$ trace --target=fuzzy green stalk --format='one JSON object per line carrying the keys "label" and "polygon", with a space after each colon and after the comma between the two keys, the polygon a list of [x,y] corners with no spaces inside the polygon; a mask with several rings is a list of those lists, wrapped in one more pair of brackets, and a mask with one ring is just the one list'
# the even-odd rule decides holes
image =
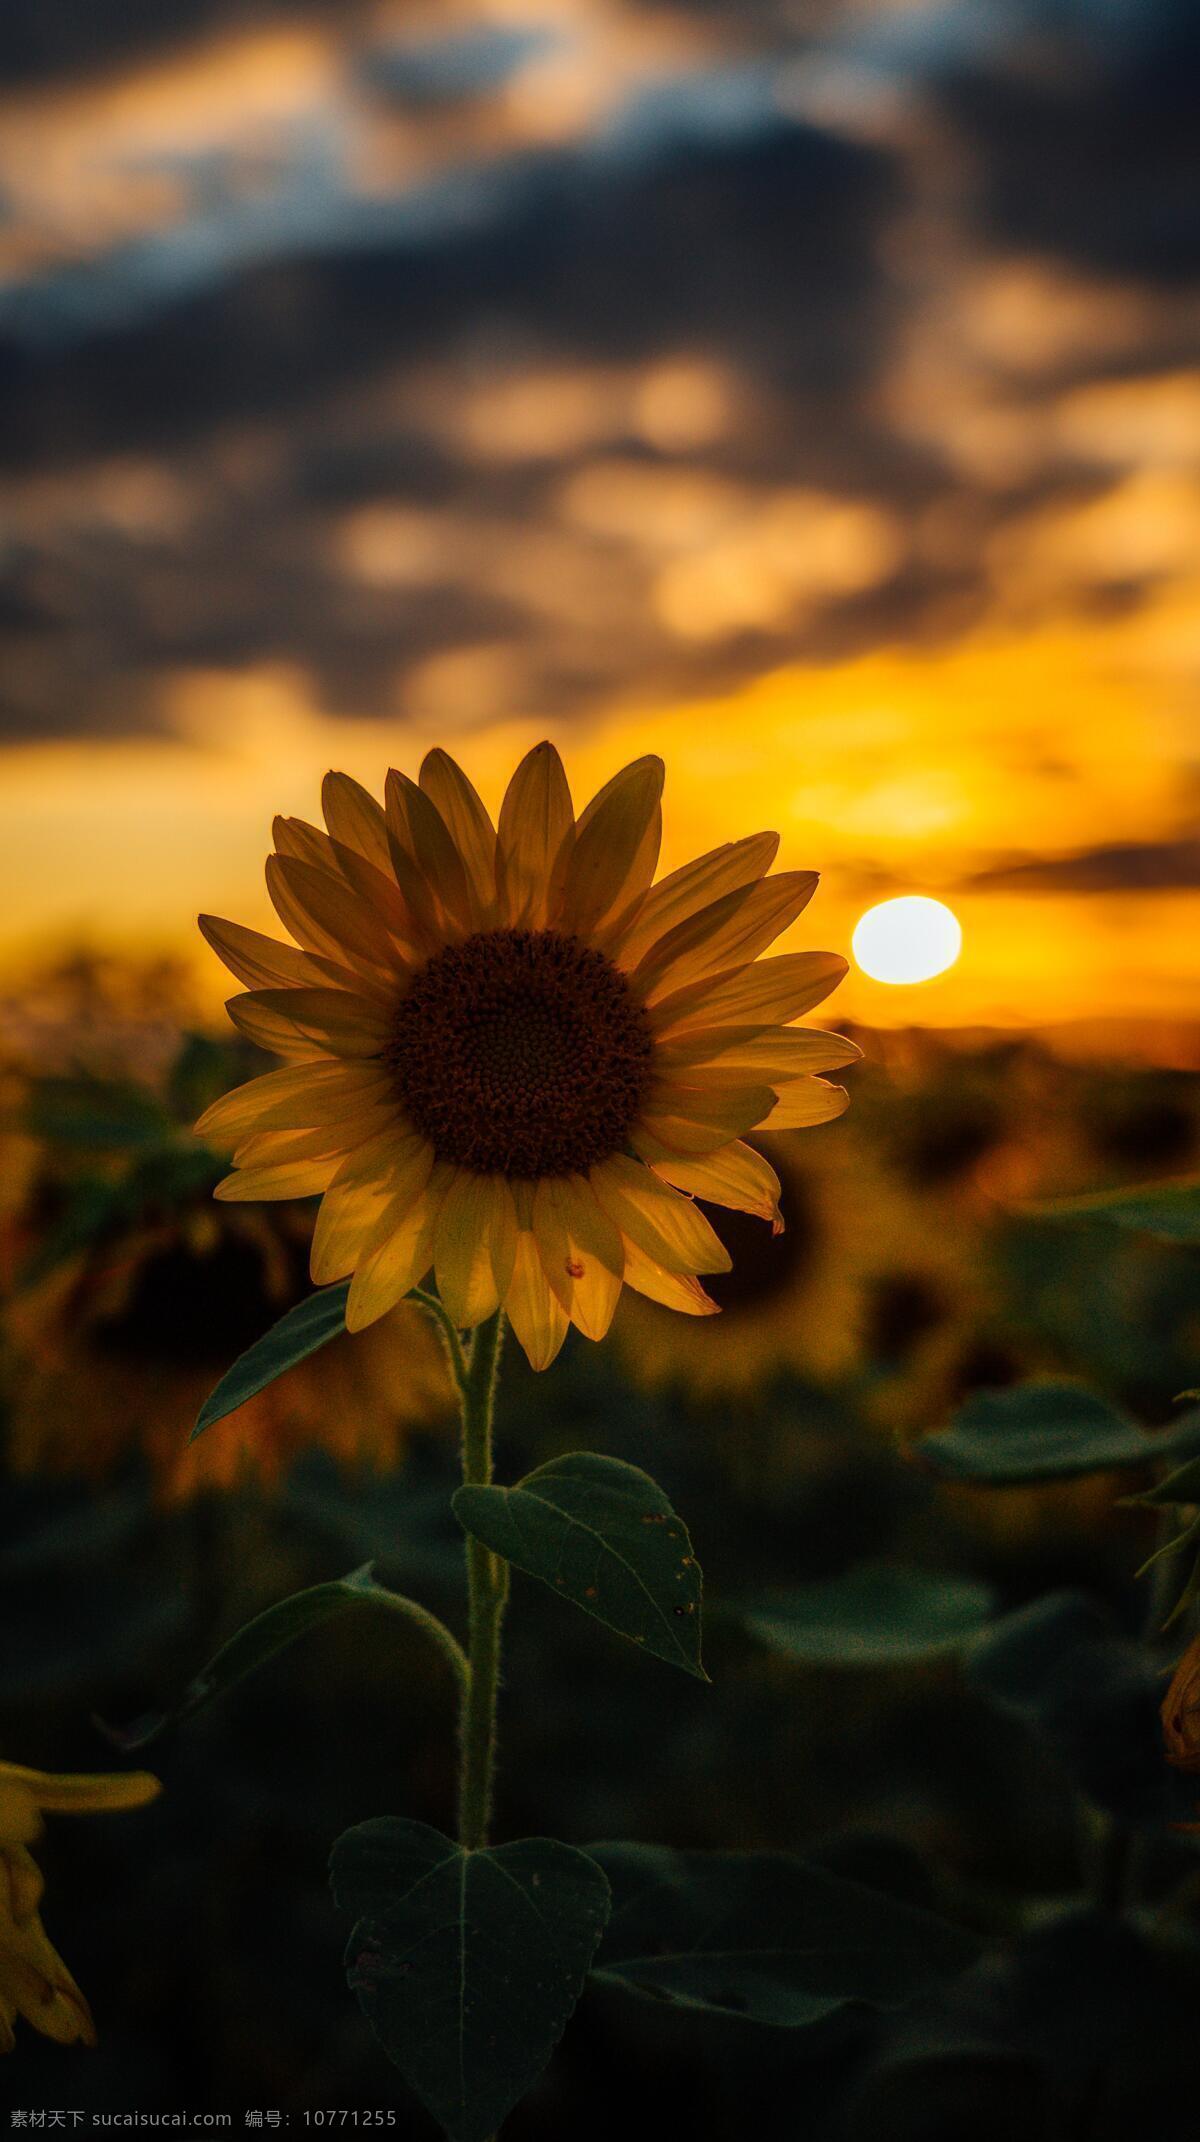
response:
{"label": "fuzzy green stalk", "polygon": [[[508,1586],[508,1566],[479,1541],[468,1536],[466,1547],[469,1613],[469,1675],[460,1716],[459,1839],[464,1848],[474,1851],[487,1843],[494,1777],[501,1627]],[[502,1309],[477,1329],[461,1388],[463,1482],[467,1485],[490,1485],[492,1476],[492,1421],[504,1321]]]}

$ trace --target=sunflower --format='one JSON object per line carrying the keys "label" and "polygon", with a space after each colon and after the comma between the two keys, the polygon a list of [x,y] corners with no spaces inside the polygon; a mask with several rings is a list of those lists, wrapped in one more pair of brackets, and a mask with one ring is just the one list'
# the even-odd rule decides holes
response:
{"label": "sunflower", "polygon": [[44,1881],[30,1849],[41,1833],[43,1812],[85,1813],[141,1807],[160,1792],[159,1781],[149,1773],[52,1775],[0,1761],[0,2054],[14,2050],[16,2017],[21,2016],[56,2043],[96,2045],[96,2034],[88,2003],[46,1935],[39,1914]]}
{"label": "sunflower", "polygon": [[322,1195],[310,1262],[318,1285],[350,1278],[345,1323],[357,1332],[388,1312],[432,1267],[445,1308],[466,1329],[503,1307],[534,1368],[552,1362],[571,1323],[593,1340],[606,1333],[623,1285],[692,1316],[716,1311],[699,1278],[731,1263],[696,1198],[755,1214],[780,1230],[779,1177],[743,1136],[821,1123],[841,1113],[848,1096],[818,1076],[860,1054],[845,1037],[790,1025],[837,986],[847,962],[827,951],[758,958],[805,908],[818,882],[814,872],[769,873],[779,838],[766,832],[718,848],[654,884],[661,834],[662,761],[646,756],[618,772],[576,819],[559,754],[542,742],[517,767],[494,828],[470,781],[442,749],[427,754],[418,781],[390,772],[384,808],[345,774],[329,773],[323,791],[326,832],[290,818],[277,821],[267,889],[296,949],[224,920],[200,918],[206,939],[247,989],[227,1007],[240,1031],[288,1061],[218,1101],[200,1120],[197,1133],[233,1152],[234,1168],[215,1195],[237,1201]]}

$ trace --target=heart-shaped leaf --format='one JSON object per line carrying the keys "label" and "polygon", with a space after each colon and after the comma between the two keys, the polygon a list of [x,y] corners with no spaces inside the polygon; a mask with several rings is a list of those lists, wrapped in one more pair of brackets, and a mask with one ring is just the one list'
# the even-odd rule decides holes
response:
{"label": "heart-shaped leaf", "polygon": [[679,1852],[660,1847],[620,1843],[590,1848],[613,1888],[613,1913],[593,1976],[637,1994],[692,2009],[790,2029],[812,2028],[852,2002],[883,2007],[899,2004],[972,1963],[980,1948],[976,1938],[917,1906],[783,1853]]}
{"label": "heart-shaped leaf", "polygon": [[197,1418],[190,1440],[255,1396],[286,1371],[318,1350],[345,1329],[345,1310],[350,1282],[344,1281],[313,1293],[291,1309],[233,1363],[205,1402]]}
{"label": "heart-shaped leaf", "polygon": [[1126,1469],[1184,1457],[1200,1449],[1200,1408],[1187,1413],[1159,1434],[1148,1435],[1105,1399],[1078,1384],[1038,1379],[1003,1390],[978,1392],[969,1399],[946,1428],[923,1436],[913,1449],[916,1460],[944,1478],[996,1485],[1030,1484],[1112,1469]]}
{"label": "heart-shaped leaf", "polygon": [[511,1488],[469,1486],[457,1490],[452,1504],[464,1528],[511,1564],[536,1577],[613,1630],[696,1677],[707,1679],[700,1661],[701,1574],[686,1529],[657,1484],[638,1467],[594,1453],[575,1453],[551,1461]]}
{"label": "heart-shaped leaf", "polygon": [[1170,1243],[1200,1244],[1200,1181],[1154,1183],[1086,1196],[1044,1201],[1023,1208],[1035,1217],[1056,1220],[1096,1221],[1146,1233]]}
{"label": "heart-shaped leaf", "polygon": [[838,1667],[877,1666],[919,1660],[962,1647],[986,1624],[994,1608],[994,1595],[988,1586],[970,1579],[882,1562],[860,1564],[836,1578],[767,1597],[744,1614],[744,1625],[751,1634],[791,1658],[807,1664]]}
{"label": "heart-shaped leaf", "polygon": [[486,2142],[544,2068],[576,2004],[611,1906],[608,1880],[591,1856],[542,1837],[469,1852],[424,1823],[381,1817],[346,1832],[333,1847],[331,1874],[336,1903],[357,1916],[346,1957],[348,1981],[383,2048],[454,2142]]}

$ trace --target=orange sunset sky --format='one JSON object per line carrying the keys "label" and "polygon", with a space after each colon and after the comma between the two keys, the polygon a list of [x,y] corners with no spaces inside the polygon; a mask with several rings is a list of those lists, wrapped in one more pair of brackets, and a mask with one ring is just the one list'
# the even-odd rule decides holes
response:
{"label": "orange sunset sky", "polygon": [[[957,4],[640,5],[637,0],[462,0],[441,6],[182,3],[138,23],[106,4],[54,28],[31,0],[17,0],[0,32],[0,640],[0,965],[13,977],[64,944],[189,949],[201,907],[269,926],[261,864],[274,811],[312,816],[330,764],[381,790],[384,769],[445,743],[495,804],[517,755],[543,733],[557,740],[580,801],[625,759],[655,749],[668,761],[664,863],[766,824],[782,831],[782,861],[824,874],[795,938],[845,950],[862,909],[897,892],[933,892],[963,921],[963,957],[938,981],[893,990],[854,972],[835,1003],[843,1016],[947,1024],[1193,1020],[1200,1000],[1200,194],[1185,86],[1199,33],[1181,5]],[[198,953],[202,986],[215,1009],[222,981]]]}

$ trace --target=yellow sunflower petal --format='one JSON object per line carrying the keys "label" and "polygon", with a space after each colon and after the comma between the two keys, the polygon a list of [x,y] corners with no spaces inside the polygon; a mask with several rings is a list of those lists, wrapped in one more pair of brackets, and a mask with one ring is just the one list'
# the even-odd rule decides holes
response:
{"label": "yellow sunflower petal", "polygon": [[646,1254],[632,1239],[624,1237],[624,1281],[637,1292],[667,1307],[685,1314],[700,1316],[719,1314],[719,1305],[712,1300],[695,1277],[670,1271]]}
{"label": "yellow sunflower petal", "polygon": [[390,871],[390,856],[384,812],[380,805],[360,783],[344,773],[331,771],[326,774],[322,786],[322,804],[329,835],[333,841],[356,852],[383,873]]}
{"label": "yellow sunflower petal", "polygon": [[511,1202],[504,1177],[476,1175],[460,1170],[447,1192],[440,1210],[434,1244],[434,1268],[440,1297],[456,1326],[472,1328],[492,1314],[499,1305],[500,1294],[492,1256],[493,1217],[506,1198]]}
{"label": "yellow sunflower petal", "polygon": [[62,2045],[80,2042],[93,2047],[97,2041],[91,2010],[79,1987],[46,1936],[37,1914],[19,1926],[11,1924],[0,1933],[0,2001],[9,2015],[20,2014],[43,2035]]}
{"label": "yellow sunflower petal", "polygon": [[779,1207],[781,1188],[779,1178],[769,1162],[752,1148],[740,1142],[734,1142],[710,1154],[698,1157],[655,1160],[653,1171],[681,1192],[736,1210],[747,1212],[770,1222],[775,1233],[781,1232],[784,1225]]}
{"label": "yellow sunflower petal", "polygon": [[534,1232],[549,1285],[566,1313],[587,1338],[598,1340],[606,1334],[620,1295],[624,1262],[620,1231],[599,1204],[585,1176],[575,1175],[563,1178],[546,1178],[539,1183],[533,1203]]}
{"label": "yellow sunflower petal", "polygon": [[310,1274],[315,1285],[328,1285],[350,1276],[359,1262],[363,1246],[394,1192],[379,1178],[332,1183],[322,1199],[314,1229],[310,1255]]}
{"label": "yellow sunflower petal", "polygon": [[341,1155],[329,1155],[238,1169],[218,1183],[213,1194],[221,1202],[275,1201],[320,1195],[327,1189],[340,1164]]}
{"label": "yellow sunflower petal", "polygon": [[589,1179],[599,1203],[623,1233],[653,1260],[671,1271],[693,1274],[729,1270],[731,1259],[703,1214],[687,1199],[676,1192],[641,1163],[618,1154],[592,1168]]}
{"label": "yellow sunflower petal", "polygon": [[5,1890],[7,1886],[7,1908],[11,1918],[19,1924],[29,1919],[38,1909],[44,1889],[43,1875],[32,1854],[24,1844],[15,1844],[4,1848],[0,1855],[0,1918],[5,1908]]}
{"label": "yellow sunflower petal", "polygon": [[362,988],[361,980],[349,969],[276,941],[263,934],[211,915],[198,917],[200,932],[228,969],[249,988],[341,986],[355,991]]}
{"label": "yellow sunflower petal", "polygon": [[809,951],[757,961],[722,976],[708,977],[658,1001],[648,1015],[652,1031],[663,1038],[695,1025],[734,1024],[786,1024],[815,1007],[836,988],[847,972],[848,963],[841,955],[822,951]]}
{"label": "yellow sunflower petal", "polygon": [[450,755],[438,747],[428,752],[420,770],[420,786],[435,805],[456,846],[464,868],[471,897],[473,923],[478,929],[495,920],[497,836],[489,815],[470,781]]}
{"label": "yellow sunflower petal", "polygon": [[574,819],[569,788],[558,752],[550,742],[542,742],[525,756],[511,779],[501,809],[498,834],[497,887],[504,920],[512,926],[544,927],[558,900],[574,840]]}
{"label": "yellow sunflower petal", "polygon": [[614,946],[613,956],[622,970],[631,971],[652,947],[670,930],[722,897],[762,878],[770,868],[779,847],[779,834],[766,832],[718,847],[665,877],[653,887],[632,922]]}
{"label": "yellow sunflower petal", "polygon": [[36,1800],[28,1788],[14,1783],[4,1774],[14,1766],[0,1765],[0,1849],[4,1850],[30,1844],[40,1836],[44,1827]]}
{"label": "yellow sunflower petal", "polygon": [[327,1188],[318,1213],[310,1256],[310,1272],[318,1286],[348,1277],[366,1251],[368,1240],[387,1207],[415,1202],[425,1190],[435,1165],[431,1146],[415,1132],[394,1129],[367,1141],[343,1160]]}
{"label": "yellow sunflower petal", "polygon": [[[711,1151],[720,1143],[740,1137],[761,1122],[775,1104],[775,1089],[764,1083],[753,1082],[743,1071],[696,1068],[674,1080],[661,1079],[655,1083],[642,1112],[641,1123],[649,1134],[683,1152]],[[680,1126],[684,1134],[674,1140],[666,1134],[665,1125]]]}
{"label": "yellow sunflower petal", "polygon": [[252,1039],[272,1048],[276,1044],[265,1037],[273,1032],[288,1032],[315,1045],[317,1049],[338,1057],[371,1059],[379,1056],[391,1036],[394,1020],[382,1005],[341,990],[314,989],[259,990],[228,1001],[226,1008],[233,1023]]}
{"label": "yellow sunflower petal", "polygon": [[504,1306],[515,1334],[535,1371],[547,1368],[557,1356],[568,1329],[568,1316],[550,1288],[533,1233],[522,1229],[516,1237],[513,1266],[505,1294]]}
{"label": "yellow sunflower petal", "polygon": [[272,829],[276,854],[320,868],[333,869],[334,861],[330,838],[324,831],[298,818],[279,815],[273,821]]}
{"label": "yellow sunflower petal", "polygon": [[228,1139],[231,1145],[241,1136],[255,1131],[312,1129],[329,1122],[353,1121],[358,1110],[371,1108],[394,1098],[390,1073],[374,1065],[356,1062],[320,1062],[277,1069],[234,1089],[211,1105],[196,1123],[194,1135],[220,1149]]}
{"label": "yellow sunflower petal", "polygon": [[332,1154],[341,1161],[345,1158],[348,1134],[341,1126],[329,1125],[312,1130],[252,1133],[238,1144],[233,1155],[236,1167],[267,1165],[317,1158]]}
{"label": "yellow sunflower petal", "polygon": [[648,1005],[706,974],[715,974],[739,962],[749,962],[793,922],[811,898],[818,881],[816,872],[784,872],[728,894],[677,925],[653,946],[631,976],[633,988]]}
{"label": "yellow sunflower petal", "polygon": [[31,1794],[38,1808],[47,1813],[88,1813],[125,1810],[143,1805],[157,1797],[162,1789],[161,1782],[153,1774],[142,1771],[119,1773],[48,1773],[5,1762],[0,1764],[0,1786],[8,1784],[24,1789]]}
{"label": "yellow sunflower petal", "polygon": [[339,840],[331,840],[332,862],[351,889],[384,924],[406,964],[412,964],[418,935],[411,912],[398,887],[390,857],[385,871],[374,862]]}
{"label": "yellow sunflower petal", "polygon": [[565,877],[560,918],[562,928],[585,939],[603,933],[607,924],[639,907],[652,882],[661,840],[661,797],[665,770],[661,759],[650,754],[622,769],[593,799],[578,822]]}
{"label": "yellow sunflower petal", "polygon": [[417,782],[411,782],[405,773],[388,773],[388,830],[392,835],[392,856],[396,847],[396,834],[434,900],[433,907],[442,924],[447,918],[468,930],[471,925],[471,896],[467,887],[467,869],[436,803]]}
{"label": "yellow sunflower petal", "polygon": [[389,975],[397,971],[397,950],[381,918],[334,872],[289,857],[271,856],[266,865],[268,891],[281,921],[302,947],[368,973]]}
{"label": "yellow sunflower petal", "polygon": [[783,1090],[775,1107],[758,1127],[765,1131],[779,1131],[807,1127],[834,1119],[842,1114],[849,1104],[849,1094],[845,1089],[820,1079],[807,1077],[788,1084]]}
{"label": "yellow sunflower petal", "polygon": [[406,1195],[390,1198],[366,1239],[351,1283],[346,1310],[346,1327],[352,1333],[366,1328],[393,1307],[426,1275],[432,1262],[437,1216],[454,1171],[438,1165],[414,1201]]}
{"label": "yellow sunflower petal", "polygon": [[654,1067],[663,1075],[684,1074],[690,1069],[712,1068],[755,1072],[769,1082],[839,1068],[861,1059],[862,1051],[855,1042],[840,1034],[799,1027],[722,1027],[690,1028],[685,1036],[656,1046]]}

